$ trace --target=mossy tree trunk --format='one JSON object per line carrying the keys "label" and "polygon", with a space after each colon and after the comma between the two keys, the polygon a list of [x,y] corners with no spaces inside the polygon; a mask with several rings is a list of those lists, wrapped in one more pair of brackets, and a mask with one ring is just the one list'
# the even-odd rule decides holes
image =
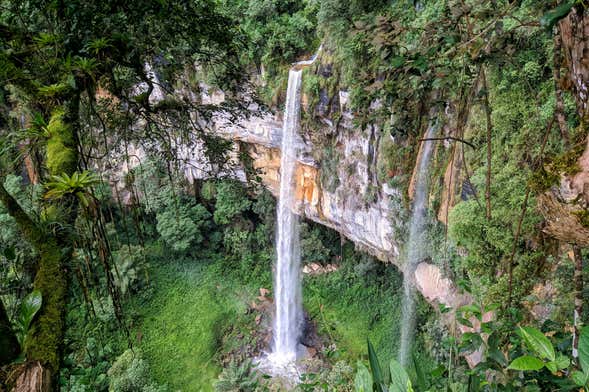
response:
{"label": "mossy tree trunk", "polygon": [[[39,263],[34,282],[34,288],[42,293],[43,304],[29,331],[26,342],[25,352],[27,361],[37,362],[43,369],[43,374],[49,374],[54,387],[59,368],[64,334],[66,305],[69,277],[68,265],[73,253],[72,235],[77,214],[77,200],[72,196],[45,205],[45,215],[47,220],[59,222],[60,230],[43,230],[40,224],[29,217],[14,198],[10,195],[0,183],[0,199],[16,222],[23,235],[35,248],[39,254]],[[67,105],[58,106],[53,109],[47,130],[49,135],[45,157],[45,165],[50,176],[65,174],[71,175],[77,170],[78,160],[77,138],[79,97],[75,96]],[[25,383],[32,382],[26,377],[19,377],[20,382]]]}
{"label": "mossy tree trunk", "polygon": [[0,298],[0,365],[5,364],[10,362],[18,356],[20,349],[16,336],[13,331],[2,300]]}

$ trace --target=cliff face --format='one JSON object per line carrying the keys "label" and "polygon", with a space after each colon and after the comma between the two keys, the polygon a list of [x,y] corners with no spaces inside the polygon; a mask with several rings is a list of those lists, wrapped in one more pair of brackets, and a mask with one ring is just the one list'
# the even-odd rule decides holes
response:
{"label": "cliff face", "polygon": [[[400,255],[400,239],[393,222],[399,219],[398,212],[394,207],[401,197],[400,191],[385,184],[380,185],[377,179],[378,141],[374,139],[376,128],[361,131],[353,127],[350,114],[345,112],[336,132],[335,139],[330,148],[336,149],[337,162],[324,169],[313,157],[318,155],[317,149],[326,149],[301,136],[298,141],[298,160],[296,168],[296,204],[293,209],[307,218],[334,229],[355,243],[357,247],[373,255],[383,261],[393,263],[403,272],[403,261]],[[239,142],[252,159],[252,164],[263,183],[275,196],[279,194],[282,121],[279,114],[257,114],[236,124],[217,117],[213,125],[214,132],[224,138]],[[459,291],[451,279],[447,278],[439,267],[422,261],[412,277],[418,290],[436,309],[439,302],[454,310],[443,318],[450,326],[454,311],[464,305],[472,302],[472,297]],[[223,97],[204,95],[203,102],[218,103]],[[473,364],[478,364],[480,353],[476,353],[467,359]],[[325,127],[333,127],[330,122],[325,120]]]}
{"label": "cliff face", "polygon": [[[311,141],[300,138],[297,147],[299,152],[296,170],[296,195],[297,205],[293,207],[299,214],[336,230],[353,242],[360,248],[384,261],[391,262],[400,266],[399,251],[395,231],[391,223],[393,216],[390,197],[399,192],[385,184],[375,189],[372,140],[356,130],[346,121],[336,136],[335,147],[338,159],[332,171],[322,173],[320,164],[313,158],[315,150],[322,147],[314,146]],[[280,150],[282,123],[279,115],[259,114],[238,124],[231,124],[219,119],[215,122],[214,128],[216,133],[226,138],[246,143],[247,151],[253,160],[253,165],[267,188],[276,196],[279,190],[280,174]],[[330,190],[324,182],[330,182]]]}

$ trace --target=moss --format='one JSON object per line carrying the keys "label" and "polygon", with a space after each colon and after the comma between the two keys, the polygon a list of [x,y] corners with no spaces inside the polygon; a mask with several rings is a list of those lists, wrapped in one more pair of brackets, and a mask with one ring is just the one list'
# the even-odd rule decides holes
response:
{"label": "moss", "polygon": [[583,227],[589,228],[589,212],[585,209],[582,210],[573,212],[573,213],[578,219],[580,223]]}
{"label": "moss", "polygon": [[563,173],[568,176],[574,175],[581,171],[581,169],[578,164],[579,159],[583,153],[585,148],[585,143],[579,143],[566,152],[553,159],[551,165],[551,170],[556,173]]}
{"label": "moss", "polygon": [[76,170],[77,160],[77,153],[73,127],[66,120],[66,112],[62,107],[54,111],[50,119],[47,129],[49,136],[46,149],[46,165],[51,175],[58,175],[64,173],[72,173]]}
{"label": "moss", "polygon": [[40,259],[39,268],[34,281],[34,288],[41,291],[43,300],[41,309],[29,332],[25,352],[28,360],[38,360],[50,369],[52,374],[56,374],[59,368],[60,360],[61,344],[63,340],[65,307],[66,303],[67,281],[62,263],[63,257],[62,251],[55,242],[50,241],[40,248]]}
{"label": "moss", "polygon": [[528,181],[528,185],[532,191],[538,194],[542,193],[549,189],[552,186],[558,182],[559,176],[551,171],[547,171],[544,167],[542,167],[533,173]]}
{"label": "moss", "polygon": [[577,163],[584,151],[585,147],[584,143],[577,144],[566,152],[553,158],[545,165],[534,172],[528,181],[528,186],[537,194],[544,192],[554,185],[558,184],[561,174],[568,176],[573,176],[582,170]]}

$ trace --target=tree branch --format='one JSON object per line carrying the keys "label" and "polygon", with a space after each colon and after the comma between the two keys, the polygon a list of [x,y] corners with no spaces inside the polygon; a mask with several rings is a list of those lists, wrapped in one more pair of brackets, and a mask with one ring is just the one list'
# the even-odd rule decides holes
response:
{"label": "tree branch", "polygon": [[473,144],[463,139],[456,137],[450,136],[446,136],[444,137],[438,137],[428,138],[418,139],[419,142],[428,141],[452,140],[455,141],[460,142],[469,146],[474,149],[478,148]]}
{"label": "tree branch", "polygon": [[8,214],[15,219],[17,225],[26,239],[37,249],[42,242],[42,232],[34,221],[22,208],[16,200],[4,187],[4,178],[0,176],[0,200],[7,210]]}

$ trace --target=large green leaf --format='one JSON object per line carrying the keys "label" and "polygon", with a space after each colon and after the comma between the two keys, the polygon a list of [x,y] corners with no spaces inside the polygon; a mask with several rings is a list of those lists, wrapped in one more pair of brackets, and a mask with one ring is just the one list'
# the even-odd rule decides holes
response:
{"label": "large green leaf", "polygon": [[576,371],[572,372],[572,378],[576,385],[579,386],[584,386],[588,383],[589,379],[587,375],[580,371]]}
{"label": "large green leaf", "polygon": [[585,374],[589,374],[589,326],[585,326],[581,331],[579,339],[578,349],[579,361],[582,369]]}
{"label": "large green leaf", "polygon": [[522,371],[536,371],[542,369],[544,366],[544,362],[537,358],[529,355],[525,355],[515,359],[509,366],[508,369]]}
{"label": "large green leaf", "polygon": [[575,3],[575,1],[569,0],[560,5],[548,12],[543,15],[540,21],[542,25],[548,29],[552,29],[553,26],[559,21],[568,15]]}
{"label": "large green leaf", "polygon": [[534,328],[530,327],[520,327],[519,329],[520,335],[524,340],[529,349],[533,350],[540,358],[546,359],[550,361],[555,361],[555,352],[554,348],[552,344],[546,336],[540,331]]}
{"label": "large green leaf", "polygon": [[[413,353],[412,358],[415,370],[416,376],[416,383],[419,390],[426,391],[428,388],[429,383],[421,365],[415,353]],[[391,373],[391,380],[393,376],[391,371]]]}
{"label": "large green leaf", "polygon": [[391,381],[390,382],[390,391],[401,392],[407,392],[409,386],[411,385],[408,374],[398,361],[391,359],[389,366],[390,368]]}
{"label": "large green leaf", "polygon": [[373,380],[371,375],[369,371],[366,367],[362,362],[358,362],[358,369],[355,378],[354,386],[356,392],[373,392]]}
{"label": "large green leaf", "polygon": [[39,290],[35,290],[27,295],[24,299],[21,305],[19,314],[16,320],[17,332],[17,337],[21,346],[23,346],[26,335],[29,329],[31,323],[34,317],[37,313],[41,307],[42,303],[42,295]]}
{"label": "large green leaf", "polygon": [[376,352],[369,339],[367,339],[368,350],[370,366],[371,367],[373,379],[376,386],[376,391],[380,392],[384,391],[383,386],[385,384],[385,380],[383,374]]}
{"label": "large green leaf", "polygon": [[586,326],[582,329],[579,337],[578,348],[578,357],[580,366],[582,371],[577,371],[573,372],[572,377],[574,382],[579,386],[585,386],[589,381],[589,327]]}

